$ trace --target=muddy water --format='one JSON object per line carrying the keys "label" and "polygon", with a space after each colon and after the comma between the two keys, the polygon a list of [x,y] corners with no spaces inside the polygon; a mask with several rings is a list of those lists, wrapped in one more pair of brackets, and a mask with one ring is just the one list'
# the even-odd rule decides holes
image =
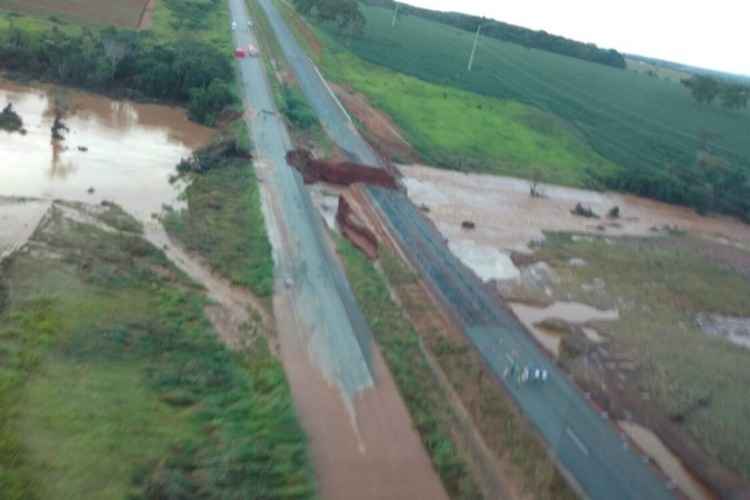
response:
{"label": "muddy water", "polygon": [[656,462],[663,472],[674,481],[683,493],[692,500],[708,500],[714,498],[703,485],[696,481],[679,460],[652,431],[632,422],[620,421],[619,425],[641,449]]}
{"label": "muddy water", "polygon": [[[507,177],[460,173],[421,166],[403,166],[401,170],[412,201],[417,205],[426,205],[429,209],[428,217],[435,222],[443,235],[451,241],[460,241],[469,238],[478,245],[503,250],[527,251],[530,242],[544,239],[543,231],[574,231],[617,236],[626,235],[654,235],[652,228],[675,227],[727,244],[750,249],[750,226],[728,217],[701,217],[691,210],[637,197],[547,185],[541,188],[545,198],[530,198],[528,181]],[[616,221],[589,219],[575,216],[569,213],[578,201],[604,216],[612,206],[620,206],[622,217]],[[460,228],[463,221],[476,222],[476,228],[468,232]]]}
{"label": "muddy water", "polygon": [[26,243],[38,225],[45,213],[49,208],[52,202],[44,201],[26,201],[8,198],[0,196],[0,262],[12,253]]}
{"label": "muddy water", "polygon": [[[108,200],[116,202],[141,221],[161,210],[162,204],[176,205],[181,187],[170,185],[168,179],[179,159],[189,155],[191,150],[204,144],[211,138],[213,131],[188,121],[183,110],[165,106],[137,104],[70,90],[46,86],[22,86],[0,80],[0,107],[10,101],[22,118],[28,133],[24,135],[0,131],[0,195],[75,200],[92,203]],[[70,131],[59,145],[52,144],[50,130],[54,117],[55,96],[59,96],[70,110],[64,120]],[[79,147],[89,149],[82,152]]]}
{"label": "muddy water", "polygon": [[[553,318],[561,319],[573,324],[582,324],[592,321],[610,321],[619,319],[619,314],[617,310],[600,310],[584,304],[571,302],[558,302],[548,307],[542,308],[519,303],[509,303],[511,308],[521,321],[545,348],[551,353],[558,357],[562,337],[560,333],[536,325],[536,323]],[[598,343],[604,339],[592,327],[585,327],[584,332],[589,339]]]}

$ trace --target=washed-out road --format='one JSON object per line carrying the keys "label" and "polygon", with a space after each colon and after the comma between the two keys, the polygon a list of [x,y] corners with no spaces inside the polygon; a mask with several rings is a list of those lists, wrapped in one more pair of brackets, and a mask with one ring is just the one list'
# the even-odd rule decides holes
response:
{"label": "washed-out road", "polygon": [[[487,292],[480,279],[451,253],[438,230],[422,215],[403,193],[371,187],[368,192],[373,203],[379,210],[412,263],[462,328],[465,334],[478,350],[489,367],[545,441],[552,458],[581,494],[588,498],[612,500],[675,499],[675,493],[665,477],[651,465],[645,457],[632,447],[606,415],[598,412],[568,378],[532,339],[523,326],[504,304]],[[359,134],[344,110],[329,91],[328,86],[289,30],[272,0],[257,0],[265,12],[284,52],[293,69],[305,95],[331,138],[355,160],[374,166],[383,164]],[[544,384],[518,384],[502,376],[511,363],[547,369],[551,378]]]}
{"label": "washed-out road", "polygon": [[[324,499],[443,499],[447,497],[426,453],[351,291],[318,215],[298,173],[287,165],[285,155],[292,145],[284,123],[276,109],[262,59],[250,57],[238,61],[241,94],[247,110],[246,116],[255,148],[255,169],[261,183],[266,224],[272,241],[277,281],[274,308],[282,361],[289,379],[298,415],[308,436],[320,494]],[[258,46],[244,0],[229,0],[232,17],[238,26],[232,37],[237,47]]]}

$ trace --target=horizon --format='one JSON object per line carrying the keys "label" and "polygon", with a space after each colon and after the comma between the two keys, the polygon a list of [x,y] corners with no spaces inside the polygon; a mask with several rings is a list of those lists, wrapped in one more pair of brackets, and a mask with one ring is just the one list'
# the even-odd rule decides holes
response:
{"label": "horizon", "polygon": [[[673,0],[658,3],[634,0],[627,9],[614,9],[593,0],[574,0],[573,5],[548,4],[539,0],[534,0],[509,6],[483,0],[464,0],[459,6],[451,0],[409,0],[402,3],[426,9],[475,15],[538,31],[542,30],[584,43],[593,43],[602,48],[614,49],[623,54],[652,58],[702,69],[727,73],[750,78],[750,57],[742,55],[743,48],[749,45],[750,39],[743,24],[750,15],[750,6],[738,6],[731,0],[715,0],[710,11],[698,5],[686,5]],[[672,23],[673,30],[664,36],[664,23]],[[589,14],[584,17],[577,17],[570,14],[583,10]],[[703,38],[696,37],[695,32],[706,33]],[[649,11],[649,17],[639,15],[643,11]],[[744,35],[746,39],[744,44],[739,38]],[[607,21],[615,20],[616,24]]]}

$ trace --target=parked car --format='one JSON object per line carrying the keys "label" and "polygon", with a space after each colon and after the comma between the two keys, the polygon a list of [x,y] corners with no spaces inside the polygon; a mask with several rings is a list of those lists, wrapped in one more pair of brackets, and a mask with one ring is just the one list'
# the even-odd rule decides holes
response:
{"label": "parked car", "polygon": [[234,21],[232,21],[231,27],[232,31],[235,31],[237,27],[237,23]]}
{"label": "parked car", "polygon": [[259,55],[259,51],[257,47],[253,44],[249,44],[248,46],[247,53],[250,57],[256,57]]}
{"label": "parked car", "polygon": [[243,48],[239,47],[235,49],[234,53],[234,57],[237,59],[243,59],[247,56],[246,52]]}

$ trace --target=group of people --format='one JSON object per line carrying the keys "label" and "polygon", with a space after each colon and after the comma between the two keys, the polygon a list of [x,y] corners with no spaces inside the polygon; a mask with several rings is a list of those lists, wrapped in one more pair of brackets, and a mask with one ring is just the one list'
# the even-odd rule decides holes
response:
{"label": "group of people", "polygon": [[542,368],[533,368],[528,366],[518,367],[514,361],[505,369],[504,378],[516,379],[518,384],[525,383],[530,381],[543,383],[547,381],[549,375],[547,370]]}

